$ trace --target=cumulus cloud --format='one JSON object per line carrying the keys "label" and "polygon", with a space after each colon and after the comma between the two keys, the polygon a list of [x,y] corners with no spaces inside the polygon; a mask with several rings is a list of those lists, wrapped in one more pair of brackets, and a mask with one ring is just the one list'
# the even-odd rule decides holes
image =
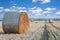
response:
{"label": "cumulus cloud", "polygon": [[0,7],[0,12],[1,12],[5,9],[3,7]]}
{"label": "cumulus cloud", "polygon": [[41,16],[42,14],[43,16],[42,12],[43,10],[39,7],[34,6],[34,7],[26,9],[28,8],[24,7],[20,7],[12,6],[12,7],[4,9],[4,12],[12,11],[19,12],[27,12],[30,18],[33,18],[31,17],[35,18],[33,17],[37,18]]}
{"label": "cumulus cloud", "polygon": [[50,11],[43,11],[44,14],[52,13]]}
{"label": "cumulus cloud", "polygon": [[52,18],[53,16],[53,14],[54,16],[57,9],[56,8],[52,8],[48,7],[44,9],[43,14],[44,14],[46,18]]}
{"label": "cumulus cloud", "polygon": [[27,8],[30,9],[33,10],[31,9],[36,9],[38,7],[35,6],[31,8]]}
{"label": "cumulus cloud", "polygon": [[4,9],[4,11],[10,11],[10,9]]}
{"label": "cumulus cloud", "polygon": [[32,7],[34,8],[29,8],[29,12],[30,11],[33,13],[37,13],[35,14],[42,12],[43,10],[39,7]]}
{"label": "cumulus cloud", "polygon": [[12,7],[4,9],[5,12],[10,11],[21,12],[27,12],[25,7],[20,7],[12,6]]}
{"label": "cumulus cloud", "polygon": [[44,10],[39,7],[35,7],[37,6],[30,8],[29,7],[29,11],[30,15],[29,13],[30,16],[33,15],[32,17],[35,18],[52,18],[52,15],[54,15],[57,9],[56,8],[52,8],[48,7],[44,9]]}
{"label": "cumulus cloud", "polygon": [[27,12],[26,8],[24,7],[19,7],[13,6],[9,8],[6,8],[0,7],[0,19],[3,18],[4,12],[14,11],[15,12]]}
{"label": "cumulus cloud", "polygon": [[[49,14],[51,14],[55,15],[53,14],[57,9],[56,8],[52,8],[48,7],[43,10],[42,8],[34,6],[34,7],[26,9],[28,8],[24,7],[19,7],[13,6],[9,8],[5,8],[5,9],[2,7],[0,7],[0,10],[2,10],[6,12],[10,11],[21,12],[27,12],[30,18],[49,18],[56,17],[58,16],[53,16]],[[56,14],[60,14],[60,11],[57,11]],[[0,16],[1,18],[2,13]]]}
{"label": "cumulus cloud", "polygon": [[50,7],[46,8],[45,10],[50,11],[56,10],[56,8],[48,8]]}
{"label": "cumulus cloud", "polygon": [[56,8],[48,8],[50,7],[47,8],[42,12],[46,14],[47,12],[47,14],[52,13],[56,11]]}
{"label": "cumulus cloud", "polygon": [[59,15],[60,15],[60,10],[55,13]]}
{"label": "cumulus cloud", "polygon": [[42,4],[50,3],[52,1],[50,0],[32,0],[32,2],[40,2]]}
{"label": "cumulus cloud", "polygon": [[18,12],[27,12],[27,10],[21,10]]}
{"label": "cumulus cloud", "polygon": [[19,7],[13,6],[9,9],[14,9],[18,10],[23,9],[27,9],[24,7]]}
{"label": "cumulus cloud", "polygon": [[39,7],[32,7],[34,8],[29,8],[29,12],[33,15],[37,17],[41,15],[42,15],[42,11],[44,11]]}
{"label": "cumulus cloud", "polygon": [[13,11],[17,12],[18,11],[14,9],[10,9],[8,8],[3,10],[6,12]]}

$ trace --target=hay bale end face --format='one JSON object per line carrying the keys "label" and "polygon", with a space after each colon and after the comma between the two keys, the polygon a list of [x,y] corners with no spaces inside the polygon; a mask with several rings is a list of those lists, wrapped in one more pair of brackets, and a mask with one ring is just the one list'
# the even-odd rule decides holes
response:
{"label": "hay bale end face", "polygon": [[6,12],[4,16],[3,23],[2,22],[3,27],[3,31],[6,33],[13,33],[26,34],[28,32],[29,22],[28,16],[26,12]]}

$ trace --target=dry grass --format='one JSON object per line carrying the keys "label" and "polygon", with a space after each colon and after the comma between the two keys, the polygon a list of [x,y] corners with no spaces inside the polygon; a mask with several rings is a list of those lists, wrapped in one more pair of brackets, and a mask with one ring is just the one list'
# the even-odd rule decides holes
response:
{"label": "dry grass", "polygon": [[[30,26],[27,34],[26,35],[18,34],[0,34],[0,39],[1,40],[11,40],[9,39],[14,40],[29,40],[33,37],[35,39],[40,39],[43,34],[44,28],[45,27],[43,27],[45,23],[44,22],[46,21],[35,21],[31,22],[30,20]],[[1,30],[2,28],[2,22],[0,22],[0,32],[0,33],[4,30]]]}
{"label": "dry grass", "polygon": [[[44,22],[46,21],[33,21],[31,22],[30,20],[30,25],[27,35],[17,34],[0,34],[0,40],[31,40],[29,39],[34,38],[34,40],[40,40],[42,37],[44,31],[44,27],[45,23],[47,26],[47,30],[48,30],[50,34],[48,34],[49,36],[49,40],[53,40],[51,39],[55,40],[54,35],[56,38],[57,40],[58,40],[58,39],[60,36],[60,30],[57,29],[50,24],[49,21]],[[59,28],[60,28],[60,21],[51,21],[53,25],[54,25]],[[2,24],[1,26],[2,22],[0,22],[0,32],[4,31],[2,29]],[[53,32],[54,36],[52,35]],[[58,35],[58,36],[57,37],[57,35]],[[33,36],[34,36],[34,37],[33,38]]]}
{"label": "dry grass", "polygon": [[[60,27],[60,21],[50,21],[53,23],[48,23],[47,26],[47,30],[48,28],[50,38],[48,39],[52,40],[51,39],[53,35],[53,40],[59,40],[60,38],[60,29],[59,31]],[[51,34],[52,34],[52,35],[51,36]]]}

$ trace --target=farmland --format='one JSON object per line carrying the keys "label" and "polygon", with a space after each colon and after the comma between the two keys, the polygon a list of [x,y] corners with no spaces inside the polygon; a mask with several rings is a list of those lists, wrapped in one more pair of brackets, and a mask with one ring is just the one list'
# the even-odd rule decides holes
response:
{"label": "farmland", "polygon": [[49,19],[48,21],[42,20],[44,21],[38,20],[40,21],[30,21],[30,26],[28,30],[28,33],[24,35],[22,34],[4,34],[3,30],[2,29],[2,21],[0,21],[0,40],[59,40],[60,38],[60,21],[55,21],[53,20],[49,22]]}

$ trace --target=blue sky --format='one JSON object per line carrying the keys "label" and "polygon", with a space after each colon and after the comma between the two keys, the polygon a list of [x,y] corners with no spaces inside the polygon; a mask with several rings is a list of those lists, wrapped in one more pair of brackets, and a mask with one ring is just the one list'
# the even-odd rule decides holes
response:
{"label": "blue sky", "polygon": [[0,6],[7,8],[11,7],[12,6],[15,4],[17,6],[27,7],[27,8],[36,6],[39,7],[43,8],[50,7],[54,7],[58,9],[60,9],[60,0],[50,0],[51,2],[43,4],[40,4],[43,2],[32,2],[32,0],[0,0]]}
{"label": "blue sky", "polygon": [[[0,19],[2,19],[3,18],[4,12],[6,12],[6,11],[11,11],[12,10],[12,11],[14,10],[15,11],[19,10],[21,12],[21,11],[24,11],[27,12],[30,18],[59,18],[60,17],[60,0],[0,0]],[[13,9],[13,10],[12,10]]]}

